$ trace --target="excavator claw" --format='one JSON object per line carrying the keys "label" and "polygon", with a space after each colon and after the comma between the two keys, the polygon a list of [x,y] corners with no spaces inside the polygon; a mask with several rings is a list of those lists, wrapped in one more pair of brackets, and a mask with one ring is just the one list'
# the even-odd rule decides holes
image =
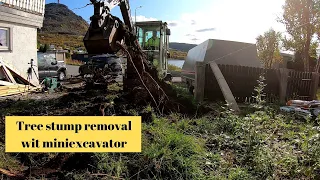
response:
{"label": "excavator claw", "polygon": [[[136,30],[133,26],[130,14],[129,0],[90,0],[94,6],[94,14],[91,18],[91,24],[84,38],[84,44],[89,55],[112,53],[112,54],[122,50],[127,56],[127,66],[124,79],[124,88],[128,93],[128,98],[132,98],[137,105],[140,102],[151,102],[160,114],[165,110],[164,109],[172,110],[177,109],[181,112],[182,110],[180,104],[175,101],[177,97],[176,93],[169,84],[159,78],[157,69],[147,60],[145,52],[142,49],[136,36]],[[124,22],[109,13],[112,7],[119,4],[120,6],[121,12],[123,16]],[[101,78],[101,73],[95,71],[92,81],[88,80],[89,84],[94,84],[97,82],[106,82],[103,75]]]}
{"label": "excavator claw", "polygon": [[89,28],[84,38],[84,44],[88,54],[100,54],[113,53],[118,52],[119,48],[116,44],[117,40],[121,42],[124,36],[123,24],[122,23],[117,17],[113,16],[109,13],[105,18],[101,26],[96,26],[92,23]]}

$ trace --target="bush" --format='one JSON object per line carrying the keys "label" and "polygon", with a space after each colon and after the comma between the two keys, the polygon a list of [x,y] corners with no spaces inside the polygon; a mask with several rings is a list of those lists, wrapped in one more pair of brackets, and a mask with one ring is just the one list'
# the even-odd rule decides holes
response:
{"label": "bush", "polygon": [[171,71],[181,72],[182,68],[179,67],[174,65],[168,64],[168,70]]}
{"label": "bush", "polygon": [[71,58],[71,54],[68,52],[65,54],[66,58],[66,59],[70,59]]}

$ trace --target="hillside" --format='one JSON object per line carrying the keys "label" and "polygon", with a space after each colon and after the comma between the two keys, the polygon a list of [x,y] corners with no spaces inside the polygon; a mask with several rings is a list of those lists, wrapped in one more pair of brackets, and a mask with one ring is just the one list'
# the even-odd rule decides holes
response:
{"label": "hillside", "polygon": [[174,49],[180,51],[187,52],[194,47],[198,45],[194,44],[189,44],[185,43],[171,42],[173,43],[169,43],[171,44],[169,45],[171,49]]}
{"label": "hillside", "polygon": [[[51,4],[46,4],[45,9],[45,17],[43,27],[38,32],[38,40],[39,44],[50,44],[64,48],[75,49],[75,48],[84,47],[83,42],[83,38],[87,30],[89,25],[82,17],[77,15],[65,5],[61,4],[53,3],[49,3]],[[176,59],[184,59],[186,56],[188,51],[196,45],[192,44],[180,43],[174,42],[169,44],[170,50],[171,58]]]}
{"label": "hillside", "polygon": [[66,5],[54,3],[49,3],[51,4],[46,4],[45,9],[45,18],[43,26],[41,30],[39,31],[42,33],[56,33],[61,34],[76,35],[80,35],[84,36],[86,32],[89,25],[82,17],[77,15],[66,6]]}

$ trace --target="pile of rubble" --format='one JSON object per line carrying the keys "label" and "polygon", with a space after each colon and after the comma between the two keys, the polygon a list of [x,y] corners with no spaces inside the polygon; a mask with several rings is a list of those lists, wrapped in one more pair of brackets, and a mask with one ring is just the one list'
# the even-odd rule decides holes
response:
{"label": "pile of rubble", "polygon": [[311,101],[295,100],[291,100],[286,103],[286,106],[284,106],[280,107],[280,110],[284,112],[292,113],[298,116],[305,118],[305,119],[310,118],[314,119],[318,117],[320,113],[320,101],[316,100]]}

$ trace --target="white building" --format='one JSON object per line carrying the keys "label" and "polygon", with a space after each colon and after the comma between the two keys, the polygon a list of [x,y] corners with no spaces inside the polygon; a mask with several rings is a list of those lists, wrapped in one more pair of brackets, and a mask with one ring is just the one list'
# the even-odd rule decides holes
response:
{"label": "white building", "polygon": [[[0,59],[11,69],[15,71],[18,75],[27,79],[27,71],[30,66],[31,59],[34,59],[34,64],[37,65],[37,28],[41,28],[43,24],[45,3],[45,0],[0,0]],[[39,83],[35,75],[32,75],[32,79],[30,79],[30,83],[38,85]],[[37,67],[33,67],[35,68],[35,72],[37,75]],[[0,76],[1,78],[1,71]]]}

